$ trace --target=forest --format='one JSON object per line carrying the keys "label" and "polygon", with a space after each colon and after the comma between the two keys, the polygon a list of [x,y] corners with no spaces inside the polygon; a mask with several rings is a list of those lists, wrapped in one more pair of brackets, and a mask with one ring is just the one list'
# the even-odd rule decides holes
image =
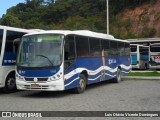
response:
{"label": "forest", "polygon": [[[6,14],[4,14],[0,20],[0,25],[3,25],[23,28],[32,29],[42,29],[47,30],[51,29],[55,30],[59,29],[74,30],[81,30],[83,29],[98,32],[106,33],[106,0],[24,0],[24,2],[12,7],[8,9]],[[127,9],[133,9],[136,7],[146,3],[152,4],[156,4],[157,0],[109,0],[109,10],[110,30],[110,34],[114,35],[115,37],[122,38],[128,38],[141,37],[137,35],[137,36],[132,33],[128,33],[124,36],[119,35],[118,31],[115,30],[115,27],[120,27],[123,25],[127,27],[130,23],[126,21],[122,22],[120,16],[119,18],[120,13]],[[149,37],[153,37],[154,33],[149,36]]]}

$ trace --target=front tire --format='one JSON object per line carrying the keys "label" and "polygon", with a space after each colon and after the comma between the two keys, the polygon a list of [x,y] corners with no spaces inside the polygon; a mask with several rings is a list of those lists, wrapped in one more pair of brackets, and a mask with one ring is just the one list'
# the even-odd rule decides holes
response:
{"label": "front tire", "polygon": [[5,86],[3,90],[4,90],[4,92],[8,93],[15,92],[17,90],[16,85],[15,76],[9,75],[6,79]]}
{"label": "front tire", "polygon": [[79,94],[84,92],[86,88],[87,80],[86,76],[82,74],[81,73],[78,86],[74,89],[76,93],[78,93]]}

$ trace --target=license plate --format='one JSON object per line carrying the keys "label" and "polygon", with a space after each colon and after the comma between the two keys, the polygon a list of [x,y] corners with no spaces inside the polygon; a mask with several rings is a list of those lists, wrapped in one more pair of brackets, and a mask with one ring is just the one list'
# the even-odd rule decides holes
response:
{"label": "license plate", "polygon": [[31,84],[31,86],[32,88],[39,87],[41,86],[38,84]]}

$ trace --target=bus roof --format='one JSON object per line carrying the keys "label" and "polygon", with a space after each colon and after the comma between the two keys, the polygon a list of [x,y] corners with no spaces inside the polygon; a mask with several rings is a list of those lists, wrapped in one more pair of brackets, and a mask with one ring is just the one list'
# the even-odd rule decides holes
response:
{"label": "bus roof", "polygon": [[54,33],[59,34],[70,35],[71,34],[84,36],[91,37],[100,38],[104,39],[108,39],[118,41],[130,43],[126,40],[122,40],[114,38],[114,36],[106,34],[95,32],[94,32],[87,30],[77,30],[73,31],[67,30],[48,30],[46,31],[42,31],[37,33],[33,33],[24,35],[24,36],[38,34],[49,34]]}
{"label": "bus roof", "polygon": [[149,47],[149,46],[138,44],[130,44],[130,46],[140,46],[145,47]]}
{"label": "bus roof", "polygon": [[43,31],[45,30],[35,29],[29,29],[19,28],[7,26],[0,25],[0,29],[5,29],[15,31],[19,31],[24,32],[31,33]]}
{"label": "bus roof", "polygon": [[144,42],[148,43],[155,42],[160,42],[160,38],[139,38],[135,39],[126,39],[131,43],[136,43],[134,42],[141,43],[146,43]]}
{"label": "bus roof", "polygon": [[150,44],[150,46],[153,45],[160,45],[160,43],[152,43],[154,44]]}

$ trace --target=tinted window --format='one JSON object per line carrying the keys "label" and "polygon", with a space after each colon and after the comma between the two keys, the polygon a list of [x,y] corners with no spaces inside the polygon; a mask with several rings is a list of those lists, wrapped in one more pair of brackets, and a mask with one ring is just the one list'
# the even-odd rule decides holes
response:
{"label": "tinted window", "polygon": [[151,46],[150,49],[151,52],[160,52],[160,45],[155,45],[157,46]]}
{"label": "tinted window", "polygon": [[89,55],[89,44],[88,37],[76,36],[76,46],[77,56],[80,57],[88,57]]}
{"label": "tinted window", "polygon": [[6,42],[5,48],[5,52],[13,52],[15,48],[14,49],[14,44],[13,44],[15,39],[20,38],[26,33],[12,31],[7,31]]}
{"label": "tinted window", "polygon": [[65,55],[65,60],[74,60],[75,58],[75,48],[74,35],[70,35],[66,37],[65,46],[65,54],[64,57]]}
{"label": "tinted window", "polygon": [[130,55],[130,47],[129,43],[125,43],[125,55],[128,56]]}
{"label": "tinted window", "polygon": [[119,53],[117,47],[117,41],[110,41],[110,49],[109,56],[118,56]]}
{"label": "tinted window", "polygon": [[4,30],[0,29],[0,55],[1,53],[1,49],[3,36],[3,31]]}
{"label": "tinted window", "polygon": [[124,46],[125,46],[124,42],[118,42],[118,50],[117,48],[118,52],[118,55],[121,56],[125,55]]}
{"label": "tinted window", "polygon": [[140,54],[147,55],[149,54],[149,50],[148,47],[140,47],[139,50]]}
{"label": "tinted window", "polygon": [[100,50],[101,52],[100,47],[100,40],[99,39],[91,38],[89,39],[90,45],[90,56],[99,57],[101,56],[101,53]]}
{"label": "tinted window", "polygon": [[137,50],[137,46],[131,46],[131,52],[136,52]]}
{"label": "tinted window", "polygon": [[117,41],[110,41],[110,48],[112,49],[116,49],[117,47]]}
{"label": "tinted window", "polygon": [[109,40],[101,40],[101,49],[104,49],[104,54],[106,58],[109,54],[109,50],[110,46],[109,48],[110,44]]}

